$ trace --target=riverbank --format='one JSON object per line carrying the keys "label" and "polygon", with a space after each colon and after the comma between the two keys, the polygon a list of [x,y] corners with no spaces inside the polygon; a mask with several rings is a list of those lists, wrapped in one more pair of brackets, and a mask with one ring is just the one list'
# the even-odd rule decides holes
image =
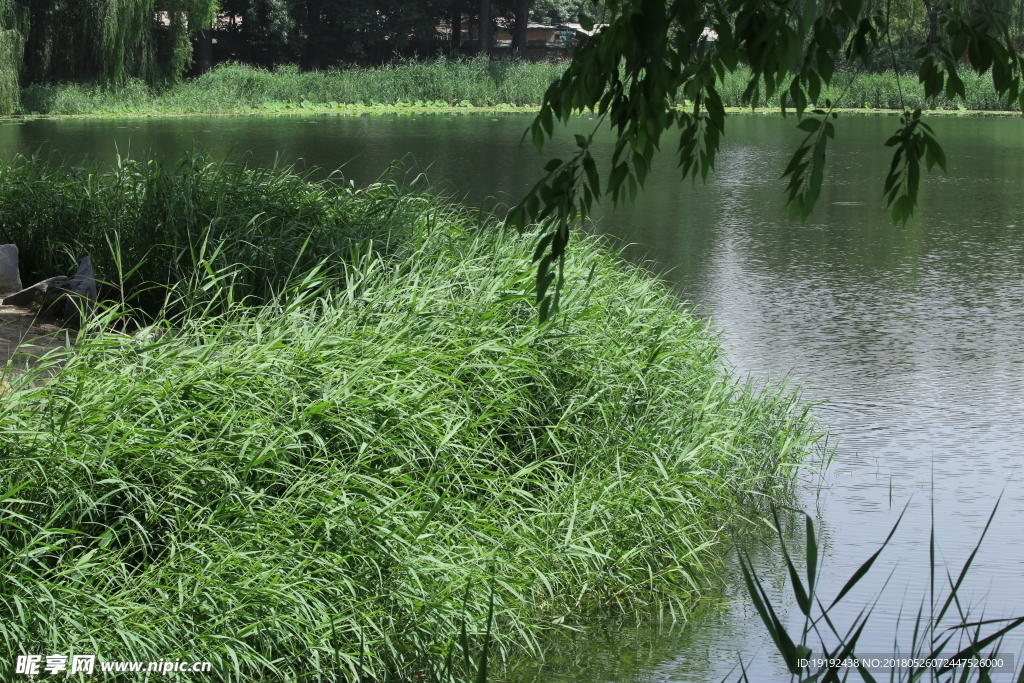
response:
{"label": "riverbank", "polygon": [[[545,632],[584,622],[595,612],[678,618],[716,577],[721,525],[751,504],[786,488],[793,470],[816,441],[813,423],[792,394],[741,386],[726,372],[716,334],[687,311],[659,280],[623,263],[593,240],[580,239],[570,253],[562,315],[554,325],[538,326],[530,289],[530,237],[507,233],[438,198],[383,183],[361,191],[338,183],[311,183],[286,171],[192,164],[161,175],[151,165],[125,166],[90,186],[99,199],[79,194],[91,173],[75,167],[44,175],[50,191],[21,195],[36,203],[7,221],[28,236],[23,255],[80,227],[81,244],[100,244],[134,222],[120,244],[121,264],[153,233],[182,236],[171,318],[149,317],[119,305],[100,313],[52,378],[33,388],[31,373],[5,378],[11,388],[0,408],[6,517],[0,601],[6,641],[20,652],[95,653],[100,661],[210,660],[220,681],[261,681],[439,673],[448,659],[460,665],[463,624],[473,656],[478,654],[493,586],[492,659],[495,664],[533,651]],[[285,232],[316,266],[266,271],[263,261],[244,269],[245,240],[304,264],[286,249]],[[252,206],[260,192],[276,205],[278,231],[260,222],[243,234],[231,207]],[[118,191],[123,224],[75,223],[74,216],[109,211]],[[137,274],[139,281],[159,282],[167,262],[156,260]],[[93,252],[101,277],[117,279],[117,262]],[[14,222],[49,215],[34,233]],[[322,238],[347,220],[348,237]],[[181,213],[196,219],[170,226],[165,219]],[[336,199],[316,214],[313,198]],[[26,178],[4,166],[0,178]]]}
{"label": "riverbank", "polygon": [[[140,113],[126,112],[95,114],[66,114],[20,115],[0,117],[0,121],[8,121],[15,125],[19,122],[37,120],[103,119],[130,120],[142,118],[233,117],[267,117],[282,116],[305,117],[338,116],[360,117],[365,116],[499,116],[532,115],[540,111],[540,106],[527,106],[499,105],[491,107],[458,106],[376,105],[328,105],[276,103],[252,111],[211,113],[205,112]],[[948,109],[927,111],[927,116],[954,117],[966,116],[975,117],[1004,117],[1019,116],[1021,112],[1005,110],[981,110]],[[900,116],[905,112],[896,109],[834,108],[834,112],[841,115],[876,116]],[[781,111],[777,108],[725,107],[726,114],[734,115],[777,116]]]}
{"label": "riverbank", "polygon": [[[23,115],[82,115],[145,116],[152,115],[322,113],[338,114],[491,111],[535,111],[552,81],[562,75],[564,65],[541,62],[502,62],[433,60],[421,62],[402,62],[375,68],[303,72],[293,67],[283,67],[273,72],[237,64],[223,64],[206,74],[165,89],[153,88],[136,79],[118,87],[78,84],[34,85],[22,90],[18,114]],[[919,108],[940,112],[1016,112],[996,95],[989,79],[965,70],[960,73],[965,85],[967,101],[940,99],[926,101],[916,74],[903,74],[898,80],[894,73],[860,74],[851,84],[852,74],[839,72],[822,94],[842,109],[858,111],[898,111]],[[741,68],[720,84],[719,91],[725,105],[740,111],[749,73]],[[777,105],[765,109],[777,112]]]}

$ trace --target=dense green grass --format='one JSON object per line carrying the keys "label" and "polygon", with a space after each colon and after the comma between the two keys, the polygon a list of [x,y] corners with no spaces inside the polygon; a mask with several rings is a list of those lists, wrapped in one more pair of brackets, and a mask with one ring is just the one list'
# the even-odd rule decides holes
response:
{"label": "dense green grass", "polygon": [[[9,651],[0,656],[7,679],[16,653],[96,653],[101,660],[210,659],[218,681],[353,680],[359,670],[379,679],[425,672],[442,679],[447,654],[459,669],[463,623],[475,654],[494,586],[493,663],[535,651],[545,631],[584,621],[594,611],[678,617],[715,575],[719,525],[781,487],[816,439],[806,411],[791,394],[737,385],[723,368],[718,338],[652,277],[621,262],[590,238],[571,249],[562,317],[540,327],[529,286],[531,236],[511,235],[435,198],[374,189],[364,192],[309,185],[321,198],[336,193],[351,216],[398,215],[402,247],[379,251],[363,240],[336,254],[317,238],[312,256],[334,263],[319,273],[282,279],[259,305],[238,304],[227,259],[216,268],[199,258],[192,285],[175,290],[195,307],[174,319],[180,331],[157,338],[111,332],[130,311],[111,309],[91,323],[52,380],[33,387],[33,372],[6,379],[15,388],[0,404],[0,634]],[[299,202],[277,206],[278,218],[303,236]],[[199,287],[211,292],[200,309],[190,293]]]}
{"label": "dense green grass", "polygon": [[[545,62],[519,62],[453,61],[443,59],[428,61],[405,61],[381,67],[303,73],[291,66],[271,72],[238,64],[221,65],[209,73],[165,90],[156,90],[137,80],[116,88],[80,84],[34,85],[21,92],[21,112],[44,114],[156,114],[315,111],[340,112],[377,107],[415,106],[425,109],[458,106],[538,107],[549,84],[561,75],[564,66]],[[961,72],[967,91],[966,103],[943,98],[927,103],[916,74],[903,74],[898,83],[894,73],[861,74],[849,89],[850,73],[837,73],[831,88],[824,93],[843,108],[889,109],[914,108],[954,110],[1007,110],[1006,102],[997,98],[988,75],[981,77],[966,69]],[[719,89],[727,106],[740,107],[749,74],[744,68],[728,76]]]}
{"label": "dense green grass", "polygon": [[327,107],[350,104],[371,105],[375,103],[394,105],[398,103],[444,106],[538,105],[551,82],[561,75],[563,67],[547,62],[488,62],[484,60],[458,61],[440,59],[428,61],[405,61],[375,68],[352,67],[348,69],[301,73],[296,67],[282,67],[273,72],[237,64],[222,65],[198,78],[189,80],[163,91],[154,90],[141,81],[132,81],[122,87],[109,89],[96,85],[37,85],[22,91],[21,111],[52,114],[150,113],[238,113],[281,110],[288,104]]}
{"label": "dense green grass", "polygon": [[[931,102],[925,99],[923,86],[914,73],[901,74],[899,78],[892,72],[858,74],[855,79],[852,73],[836,72],[831,87],[822,88],[822,102],[829,98],[838,108],[853,109],[885,109],[896,110],[909,109],[967,111],[995,111],[1018,110],[1016,106],[1008,107],[1005,98],[999,98],[996,94],[989,74],[980,77],[968,68],[960,69],[960,76],[964,82],[967,98],[965,102],[958,99],[950,100],[943,96]],[[743,107],[742,96],[747,86],[749,75],[747,70],[741,69],[729,75],[719,89],[726,106]],[[778,97],[773,102],[761,104],[778,108]]]}
{"label": "dense green grass", "polygon": [[108,282],[122,284],[134,293],[133,304],[156,312],[166,299],[163,290],[149,286],[192,282],[206,271],[206,261],[215,270],[238,265],[233,283],[237,295],[264,302],[273,296],[289,277],[320,265],[325,276],[339,277],[351,246],[373,240],[375,250],[386,254],[398,249],[413,224],[430,220],[436,202],[387,180],[358,193],[339,177],[316,183],[283,167],[249,167],[242,163],[213,162],[203,154],[191,152],[176,162],[123,159],[113,169],[63,164],[54,156],[17,158],[0,164],[0,241],[19,244],[23,281],[32,282],[71,271],[83,254],[91,254],[101,276]]}

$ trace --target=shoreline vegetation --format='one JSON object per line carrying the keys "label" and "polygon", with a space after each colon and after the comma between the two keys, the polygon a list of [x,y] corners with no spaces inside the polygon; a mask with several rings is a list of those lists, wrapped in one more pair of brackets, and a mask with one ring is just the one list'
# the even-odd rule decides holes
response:
{"label": "shoreline vegetation", "polygon": [[[545,634],[585,624],[595,614],[679,620],[720,573],[723,526],[787,492],[794,472],[819,445],[818,426],[793,391],[739,383],[724,366],[719,338],[658,280],[589,237],[574,241],[567,263],[567,286],[557,320],[538,326],[529,254],[536,235],[502,231],[491,218],[389,179],[358,190],[336,176],[315,182],[288,169],[213,163],[192,152],[175,165],[127,160],[108,172],[26,156],[0,164],[0,241],[18,240],[30,274],[62,270],[88,250],[100,276],[139,296],[100,307],[70,350],[53,352],[32,369],[4,377],[10,388],[0,405],[3,505],[0,632],[23,652],[90,652],[107,661],[207,660],[222,681],[467,679],[488,632],[490,668],[538,653]],[[58,361],[62,368],[43,383],[32,381]],[[0,674],[9,679],[14,656],[0,659]]]}
{"label": "shoreline vegetation", "polygon": [[[156,88],[136,79],[119,86],[67,83],[51,85],[39,84],[22,89],[16,116],[147,116],[203,114],[320,114],[496,112],[536,111],[550,83],[562,74],[563,65],[546,62],[496,62],[437,59],[426,61],[402,61],[383,66],[301,73],[295,66],[283,66],[273,72],[240,64],[224,64],[203,75],[166,88]],[[961,73],[967,95],[966,102],[942,97],[928,103],[916,74],[871,73],[859,74],[851,86],[851,74],[839,72],[823,96],[832,98],[837,108],[845,111],[886,113],[919,108],[935,113],[1007,115],[1020,112],[996,96],[990,81],[965,68]],[[742,69],[728,76],[720,91],[724,104],[734,112],[751,110],[740,105],[748,74]],[[760,108],[766,112],[778,112],[778,102]]]}

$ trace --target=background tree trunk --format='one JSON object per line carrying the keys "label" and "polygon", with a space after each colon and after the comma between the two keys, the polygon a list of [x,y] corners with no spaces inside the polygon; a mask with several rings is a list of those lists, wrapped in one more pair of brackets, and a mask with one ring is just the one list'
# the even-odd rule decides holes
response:
{"label": "background tree trunk", "polygon": [[491,54],[493,40],[492,39],[491,0],[480,0],[479,4],[480,8],[478,25],[479,39],[479,50],[480,54],[490,56]]}
{"label": "background tree trunk", "polygon": [[932,2],[928,0],[924,0],[924,4],[927,12],[929,24],[929,34],[928,38],[929,42],[935,41],[938,33],[938,8],[933,6]]}
{"label": "background tree trunk", "polygon": [[516,10],[514,31],[512,39],[511,50],[513,57],[520,58],[525,57],[530,0],[516,0]]}
{"label": "background tree trunk", "polygon": [[452,55],[458,55],[461,44],[461,37],[462,15],[460,8],[461,0],[456,0],[453,2],[450,20],[451,30],[451,34],[450,51]]}
{"label": "background tree trunk", "polygon": [[201,74],[205,73],[211,69],[213,64],[213,32],[210,27],[205,30],[200,32],[197,39],[196,61],[198,73]]}

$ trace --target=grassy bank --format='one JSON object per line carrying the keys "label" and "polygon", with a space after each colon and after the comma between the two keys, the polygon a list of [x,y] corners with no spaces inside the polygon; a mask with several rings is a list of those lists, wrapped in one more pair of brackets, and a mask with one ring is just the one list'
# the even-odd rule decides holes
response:
{"label": "grassy bank", "polygon": [[[550,82],[562,74],[563,66],[546,62],[532,63],[438,60],[421,62],[403,62],[380,67],[303,73],[291,66],[272,72],[236,64],[222,65],[208,73],[165,90],[154,89],[137,80],[116,88],[77,84],[35,85],[22,90],[20,112],[26,114],[81,115],[125,115],[211,113],[225,114],[290,112],[359,113],[386,110],[442,111],[477,107],[537,108]],[[940,99],[927,103],[915,74],[903,74],[898,83],[894,73],[862,74],[848,88],[852,75],[837,72],[831,88],[824,93],[843,109],[899,109],[903,107],[946,110],[987,111],[1007,110],[1006,103],[996,96],[988,76],[979,77],[965,69],[961,74],[967,90],[967,102]],[[726,106],[741,107],[748,74],[743,68],[727,78],[720,88]]]}
{"label": "grassy bank", "polygon": [[244,113],[285,110],[289,106],[344,111],[344,105],[416,105],[429,108],[506,105],[524,106],[538,105],[549,84],[562,73],[563,66],[546,62],[503,62],[434,60],[422,62],[407,61],[376,68],[357,68],[304,73],[293,67],[282,67],[272,72],[237,64],[223,65],[200,77],[188,80],[167,90],[155,90],[140,81],[133,81],[122,87],[109,89],[98,86],[69,84],[50,86],[36,85],[22,91],[22,113],[62,114],[151,113]]}
{"label": "grassy bank", "polygon": [[[990,75],[979,76],[969,69],[963,68],[958,72],[965,85],[966,101],[940,97],[931,102],[925,99],[923,86],[914,73],[901,74],[898,79],[893,72],[852,74],[844,72],[836,72],[831,86],[822,89],[822,98],[829,98],[838,108],[856,110],[893,110],[914,109],[946,111],[978,111],[982,112],[1019,111],[1017,107],[1008,107],[1005,98],[1000,99],[993,88]],[[720,91],[727,106],[741,106],[742,98],[749,76],[747,72],[741,70],[728,76]],[[772,104],[778,110],[777,98]]]}
{"label": "grassy bank", "polygon": [[[230,287],[229,257],[216,268],[200,257],[179,296],[207,288],[207,308],[178,313],[179,332],[158,338],[112,334],[114,309],[88,329],[55,377],[33,389],[31,373],[7,380],[14,388],[0,404],[0,564],[0,634],[9,651],[0,660],[6,679],[18,653],[94,653],[102,660],[209,660],[222,681],[355,680],[357,674],[441,677],[448,660],[461,667],[463,625],[476,655],[493,585],[493,663],[532,650],[546,631],[579,622],[595,611],[678,616],[715,574],[717,529],[743,505],[779,488],[815,438],[805,411],[787,394],[738,386],[723,368],[718,339],[653,278],[622,263],[593,241],[577,241],[568,264],[571,286],[557,324],[539,327],[528,290],[530,238],[506,234],[435,198],[379,187],[361,192],[308,183],[308,194],[337,200],[333,210],[366,227],[377,245],[391,220],[393,248],[380,250],[355,236],[342,251],[316,237],[307,243],[310,259],[330,259],[320,275],[273,280],[274,293],[243,307]],[[281,202],[276,211],[299,243],[317,232],[305,204]],[[206,215],[189,238],[199,243],[203,226],[231,219],[231,188],[222,190],[224,212]],[[261,170],[254,177],[298,188],[286,172]],[[126,213],[136,210],[138,185],[122,185]],[[49,188],[56,213],[72,200],[70,191]],[[64,169],[70,187],[88,175],[84,170]],[[240,180],[238,203],[255,190]],[[173,201],[155,192],[147,202]]]}

